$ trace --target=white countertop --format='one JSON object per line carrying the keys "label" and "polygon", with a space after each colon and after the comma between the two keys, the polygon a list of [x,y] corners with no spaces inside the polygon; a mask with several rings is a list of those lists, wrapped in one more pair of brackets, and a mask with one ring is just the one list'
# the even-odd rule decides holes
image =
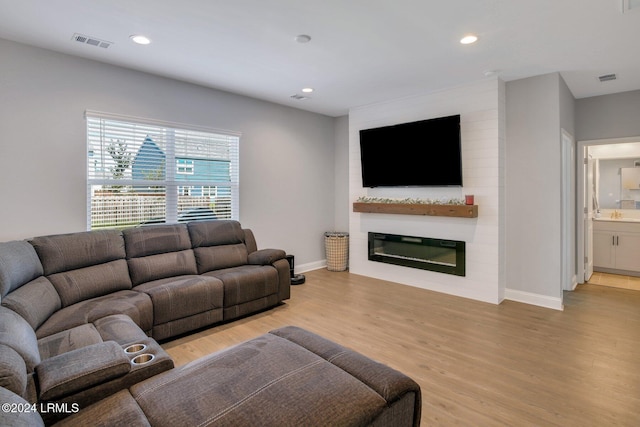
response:
{"label": "white countertop", "polygon": [[618,222],[625,222],[640,223],[640,218],[615,218],[605,217],[595,218],[594,216],[593,220],[596,221]]}

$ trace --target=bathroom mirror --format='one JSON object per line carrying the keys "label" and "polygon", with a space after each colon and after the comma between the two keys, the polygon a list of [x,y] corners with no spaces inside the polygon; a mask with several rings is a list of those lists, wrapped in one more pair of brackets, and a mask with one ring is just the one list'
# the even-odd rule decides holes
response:
{"label": "bathroom mirror", "polygon": [[597,208],[602,209],[640,209],[640,142],[626,142],[622,143],[596,145],[588,147],[588,153],[594,161],[594,179]]}
{"label": "bathroom mirror", "polygon": [[634,167],[635,159],[597,159],[597,167],[598,205],[600,209],[636,209],[640,208],[640,167]]}

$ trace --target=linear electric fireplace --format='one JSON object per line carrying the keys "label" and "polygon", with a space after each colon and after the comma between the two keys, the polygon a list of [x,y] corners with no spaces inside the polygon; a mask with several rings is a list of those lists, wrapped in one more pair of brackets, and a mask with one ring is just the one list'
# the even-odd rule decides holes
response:
{"label": "linear electric fireplace", "polygon": [[374,232],[368,232],[368,260],[433,271],[460,276],[465,276],[465,242],[459,241],[378,233]]}

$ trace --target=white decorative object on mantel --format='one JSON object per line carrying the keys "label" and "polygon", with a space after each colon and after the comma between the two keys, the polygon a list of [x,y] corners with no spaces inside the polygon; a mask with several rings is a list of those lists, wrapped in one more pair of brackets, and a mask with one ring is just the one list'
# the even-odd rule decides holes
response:
{"label": "white decorative object on mantel", "polygon": [[448,198],[430,199],[407,198],[401,199],[385,198],[361,196],[357,200],[357,202],[362,203],[373,203],[396,204],[416,204],[439,205],[465,205],[465,198],[454,198],[446,199]]}

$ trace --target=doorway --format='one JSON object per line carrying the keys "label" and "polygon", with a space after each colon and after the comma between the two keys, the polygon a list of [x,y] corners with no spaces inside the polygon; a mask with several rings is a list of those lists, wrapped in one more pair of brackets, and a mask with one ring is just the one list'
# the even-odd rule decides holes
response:
{"label": "doorway", "polygon": [[[628,215],[640,217],[640,210],[636,209],[627,210],[622,208],[635,208],[638,204],[633,205],[625,204],[621,192],[617,194],[613,191],[604,192],[600,187],[599,166],[600,159],[627,159],[633,165],[632,159],[640,159],[640,137],[609,139],[585,141],[579,141],[577,145],[576,168],[577,183],[576,194],[577,203],[576,228],[577,256],[577,276],[579,284],[586,282],[607,285],[618,287],[635,288],[640,280],[635,273],[618,275],[616,271],[593,271],[593,216],[608,215],[610,211],[621,211]],[[620,182],[620,176],[611,178],[612,182]],[[638,198],[640,194],[640,190],[632,190],[639,193],[632,196]],[[596,167],[592,166],[590,159],[595,161]]]}

